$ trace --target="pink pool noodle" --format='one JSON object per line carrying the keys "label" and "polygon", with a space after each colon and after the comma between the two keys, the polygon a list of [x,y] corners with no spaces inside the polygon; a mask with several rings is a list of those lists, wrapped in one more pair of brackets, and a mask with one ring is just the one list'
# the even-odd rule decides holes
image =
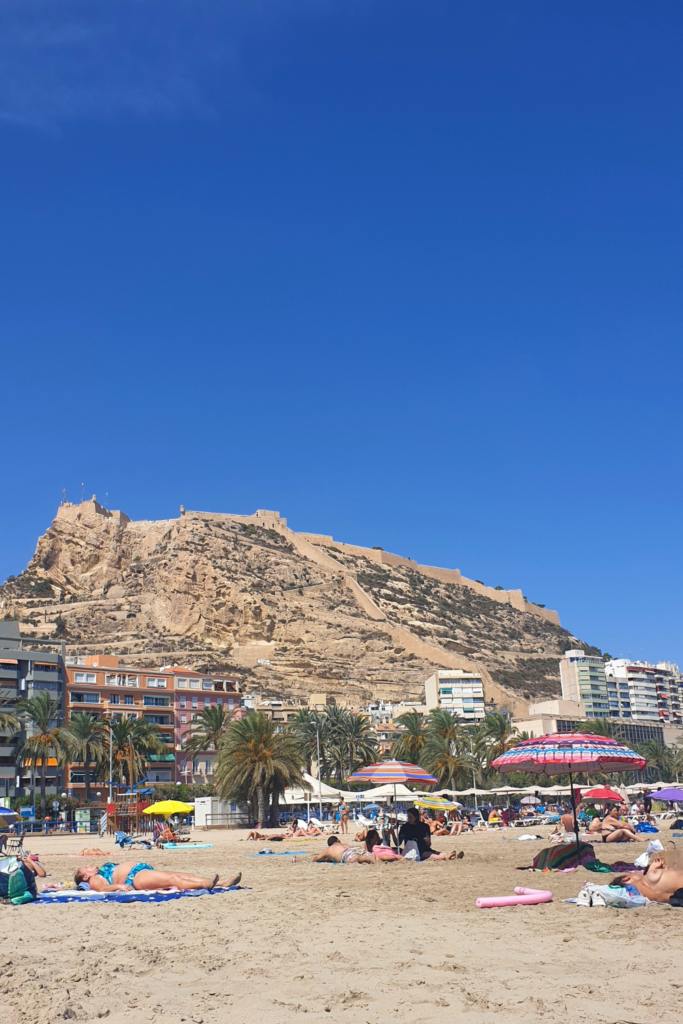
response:
{"label": "pink pool noodle", "polygon": [[523,887],[515,887],[513,896],[485,897],[480,897],[476,899],[475,903],[477,907],[481,909],[521,905],[534,905],[552,901],[553,897],[552,892],[545,890],[540,890]]}

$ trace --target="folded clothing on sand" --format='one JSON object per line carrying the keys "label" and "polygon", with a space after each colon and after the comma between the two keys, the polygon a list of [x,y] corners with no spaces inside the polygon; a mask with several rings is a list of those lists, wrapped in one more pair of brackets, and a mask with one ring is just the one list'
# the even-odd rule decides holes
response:
{"label": "folded clothing on sand", "polygon": [[35,903],[44,905],[62,903],[97,903],[106,902],[129,903],[135,902],[150,903],[158,903],[188,897],[222,894],[240,890],[242,886],[237,885],[229,887],[216,887],[211,890],[206,889],[161,891],[155,890],[136,890],[129,892],[102,892],[77,890],[62,890],[47,892],[41,892]]}

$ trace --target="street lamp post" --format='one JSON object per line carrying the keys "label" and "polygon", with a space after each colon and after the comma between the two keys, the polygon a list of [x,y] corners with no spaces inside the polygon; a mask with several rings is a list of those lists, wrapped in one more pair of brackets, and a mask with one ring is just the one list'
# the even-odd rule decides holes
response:
{"label": "street lamp post", "polygon": [[319,725],[316,721],[316,737],[317,759],[317,773],[318,789],[319,817],[322,822],[322,802],[321,779],[321,765],[320,742],[320,736]]}
{"label": "street lamp post", "polygon": [[108,802],[110,806],[113,801],[113,733],[111,721],[108,723],[109,729],[109,774],[108,797]]}

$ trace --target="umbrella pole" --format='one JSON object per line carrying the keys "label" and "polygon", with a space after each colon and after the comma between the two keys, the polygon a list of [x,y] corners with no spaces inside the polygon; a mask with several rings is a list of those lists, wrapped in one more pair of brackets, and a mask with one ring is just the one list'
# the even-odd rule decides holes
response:
{"label": "umbrella pole", "polygon": [[571,802],[577,851],[578,852],[580,848],[579,829],[576,806],[576,801],[574,789],[572,771],[569,772],[571,798],[570,796]]}

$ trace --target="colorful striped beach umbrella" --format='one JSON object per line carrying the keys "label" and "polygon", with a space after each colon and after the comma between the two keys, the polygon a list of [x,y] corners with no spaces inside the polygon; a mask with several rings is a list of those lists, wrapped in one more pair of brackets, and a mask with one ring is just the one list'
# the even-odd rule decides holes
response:
{"label": "colorful striped beach umbrella", "polygon": [[419,766],[411,763],[394,760],[369,765],[354,772],[349,776],[348,782],[367,782],[378,786],[384,784],[394,784],[394,806],[396,803],[396,785],[411,783],[423,787],[429,787],[437,784],[438,780]]}
{"label": "colorful striped beach umbrella", "polygon": [[416,806],[426,809],[441,811],[451,810],[463,805],[455,801],[450,801],[442,797],[434,796],[422,796],[415,800]]}
{"label": "colorful striped beach umbrella", "polygon": [[610,737],[591,734],[568,733],[564,734],[553,734],[526,740],[506,751],[491,763],[491,767],[502,772],[522,771],[550,774],[569,774],[572,807],[577,847],[579,846],[579,831],[572,773],[596,771],[604,772],[639,771],[646,767],[646,760],[634,751]]}
{"label": "colorful striped beach umbrella", "polygon": [[392,760],[384,762],[373,764],[357,770],[349,776],[348,782],[367,782],[377,786],[388,783],[393,784],[413,784],[423,786],[429,786],[436,785],[438,780],[419,766],[406,762]]}

